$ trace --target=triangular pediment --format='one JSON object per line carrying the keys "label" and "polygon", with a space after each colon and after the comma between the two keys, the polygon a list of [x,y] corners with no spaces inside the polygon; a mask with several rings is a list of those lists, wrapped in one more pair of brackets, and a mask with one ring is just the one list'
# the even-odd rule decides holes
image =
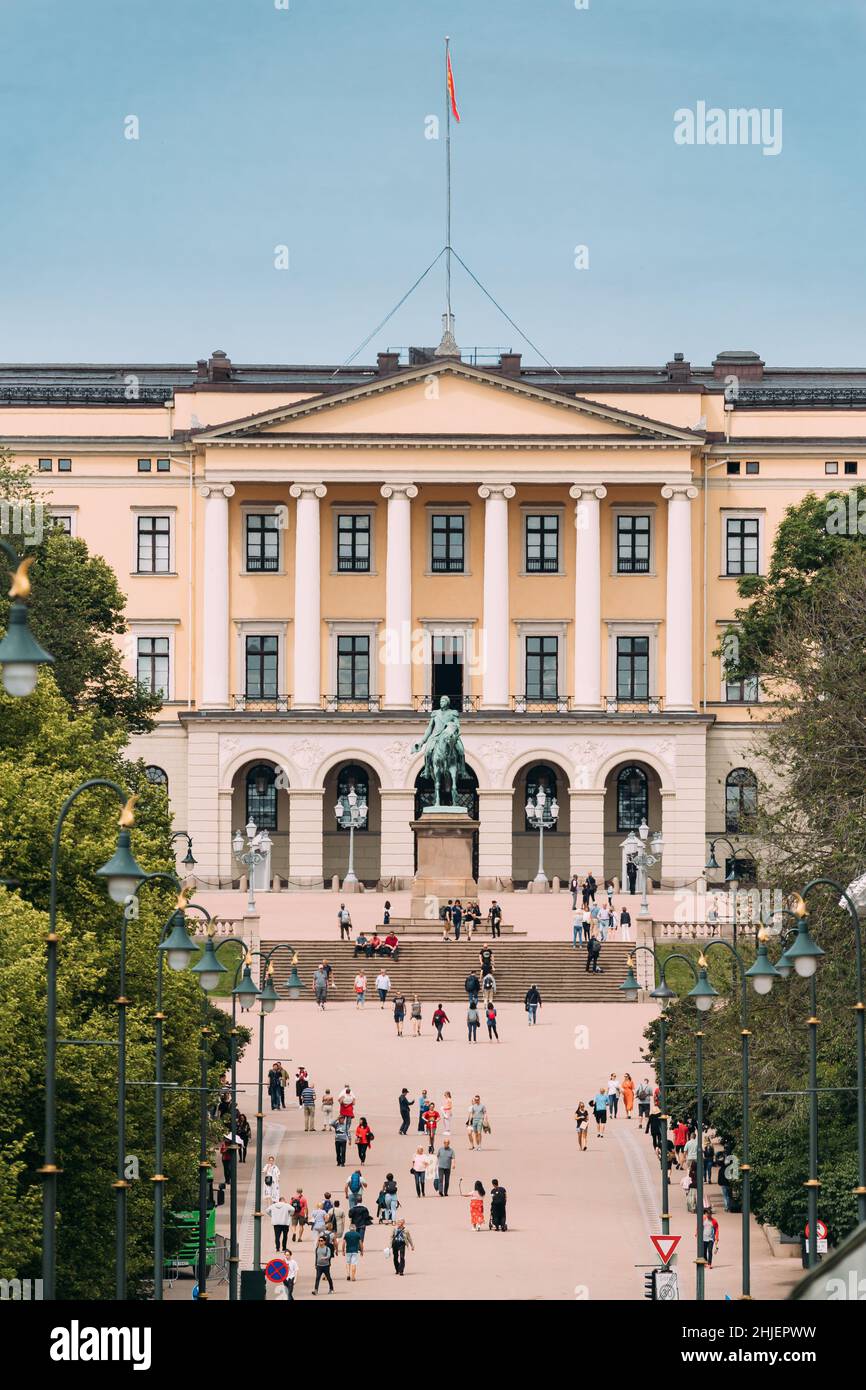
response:
{"label": "triangular pediment", "polygon": [[337,392],[318,395],[196,433],[198,442],[220,444],[297,436],[426,437],[476,436],[485,438],[546,437],[640,441],[678,445],[700,444],[701,436],[690,431],[563,392],[552,390],[454,360],[449,359],[402,370]]}

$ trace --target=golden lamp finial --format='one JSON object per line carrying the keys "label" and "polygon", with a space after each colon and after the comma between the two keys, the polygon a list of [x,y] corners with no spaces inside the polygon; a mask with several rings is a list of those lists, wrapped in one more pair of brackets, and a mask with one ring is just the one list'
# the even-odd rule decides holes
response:
{"label": "golden lamp finial", "polygon": [[703,952],[702,951],[699,957],[698,964],[700,968],[704,969],[708,967],[708,962]]}
{"label": "golden lamp finial", "polygon": [[129,798],[122,809],[119,820],[119,824],[122,829],[127,829],[133,826],[135,822],[135,807],[139,797],[139,793],[134,793]]}
{"label": "golden lamp finial", "polygon": [[18,566],[13,576],[11,587],[9,591],[9,597],[13,599],[27,599],[31,592],[31,584],[28,573],[30,567],[34,562],[35,556],[31,555],[24,558]]}
{"label": "golden lamp finial", "polygon": [[182,886],[178,894],[176,902],[176,910],[185,911],[189,902],[189,898],[194,890],[194,884],[188,883]]}

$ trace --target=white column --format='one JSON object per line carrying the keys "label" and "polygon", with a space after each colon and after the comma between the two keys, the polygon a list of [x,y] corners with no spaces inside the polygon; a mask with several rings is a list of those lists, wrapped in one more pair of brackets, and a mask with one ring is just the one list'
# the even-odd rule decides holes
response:
{"label": "white column", "polygon": [[605,486],[586,487],[574,484],[570,489],[570,496],[576,499],[575,512],[576,544],[574,620],[574,674],[573,707],[580,709],[598,709],[601,705],[601,598],[600,545],[600,502],[607,494]]}
{"label": "white column", "polygon": [[292,484],[290,494],[296,501],[294,599],[294,650],[292,708],[321,708],[321,686],[320,501],[328,491],[323,484]]}
{"label": "white column", "polygon": [[[381,843],[380,876],[383,881],[392,880],[403,886],[409,885],[414,875],[414,834],[410,825],[414,817],[414,789],[381,788]],[[392,890],[396,892],[396,884],[392,883]]]}
{"label": "white column", "polygon": [[381,486],[381,495],[388,500],[386,576],[386,626],[384,707],[389,708],[412,708],[412,664],[411,527],[411,500],[419,494],[415,484],[387,483]]}
{"label": "white column", "polygon": [[510,787],[505,789],[479,789],[479,888],[493,893],[510,890],[512,885],[513,815],[514,790]]}
{"label": "white column", "polygon": [[666,617],[666,653],[664,707],[668,710],[688,710],[694,708],[693,687],[693,595],[691,502],[697,495],[697,488],[686,485],[664,486],[660,493],[668,502]]}
{"label": "white column", "polygon": [[201,707],[227,709],[229,704],[229,513],[228,500],[236,491],[232,484],[219,486],[204,485],[198,490],[205,501],[204,529],[203,586]]}
{"label": "white column", "polygon": [[483,581],[484,665],[482,704],[487,709],[507,709],[510,704],[510,660],[508,504],[517,491],[511,484],[484,484],[478,488],[478,495],[485,500],[484,563]]}

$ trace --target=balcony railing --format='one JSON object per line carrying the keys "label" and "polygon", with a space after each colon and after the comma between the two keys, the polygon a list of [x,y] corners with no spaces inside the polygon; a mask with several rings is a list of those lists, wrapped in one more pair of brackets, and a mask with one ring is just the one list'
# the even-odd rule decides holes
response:
{"label": "balcony railing", "polygon": [[569,701],[566,697],[537,698],[521,695],[512,697],[512,707],[515,713],[528,714],[563,714],[569,712]]}
{"label": "balcony railing", "polygon": [[338,695],[325,695],[322,704],[326,712],[337,713],[359,713],[378,712],[381,706],[381,696],[349,697]]}
{"label": "balcony railing", "polygon": [[250,712],[287,713],[291,707],[291,696],[287,695],[259,696],[253,696],[245,694],[236,694],[231,696],[231,708],[239,712]]}
{"label": "balcony railing", "polygon": [[[452,697],[452,704],[463,714],[471,714],[477,712],[480,702],[476,696],[464,695],[460,697]],[[413,702],[415,710],[421,713],[430,714],[438,705],[440,697],[435,697],[431,695],[415,696]]]}
{"label": "balcony railing", "polygon": [[661,696],[650,696],[638,699],[615,696],[605,696],[605,713],[612,714],[658,715],[661,711],[662,705]]}

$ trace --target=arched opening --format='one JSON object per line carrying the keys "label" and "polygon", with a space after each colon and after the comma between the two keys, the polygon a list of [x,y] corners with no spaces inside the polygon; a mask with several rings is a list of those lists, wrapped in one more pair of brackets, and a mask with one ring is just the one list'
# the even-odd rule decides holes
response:
{"label": "arched opening", "polygon": [[354,791],[359,802],[363,800],[367,806],[366,822],[354,830],[354,870],[357,878],[369,887],[375,888],[381,876],[381,802],[379,777],[369,766],[358,762],[346,762],[333,767],[325,777],[323,804],[323,877],[327,885],[335,874],[342,883],[348,868],[350,831],[338,825],[335,809],[339,799]]}
{"label": "arched opening", "polygon": [[727,776],[725,786],[725,826],[727,834],[746,833],[757,812],[758,806],[758,785],[756,776],[750,769],[741,767],[732,770]]}
{"label": "arched opening", "polygon": [[543,869],[549,881],[556,877],[567,884],[570,876],[570,820],[568,779],[564,771],[553,763],[537,762],[520,769],[513,782],[514,790],[512,817],[512,880],[516,886],[525,885],[536,878],[539,866],[539,842],[542,837],[536,823],[527,816],[525,807],[528,801],[536,802],[538,792],[543,791],[548,806],[554,800],[558,803],[559,813],[554,827],[543,829]]}
{"label": "arched opening", "polygon": [[145,776],[149,785],[163,788],[168,797],[169,792],[169,783],[167,774],[164,769],[156,765],[148,765],[145,769]]}
{"label": "arched opening", "polygon": [[[478,778],[467,762],[465,775],[460,778],[458,784],[458,804],[465,806],[470,818],[477,823],[479,812],[478,789]],[[432,806],[436,797],[432,779],[425,777],[421,771],[415,779],[415,819],[420,819],[425,806]],[[478,832],[473,834],[472,874],[476,881],[478,877]],[[416,838],[415,855],[415,867],[417,871],[417,840]]]}
{"label": "arched opening", "polygon": [[[662,832],[662,807],[660,778],[653,768],[638,759],[616,765],[609,773],[605,782],[604,823],[604,856],[603,875],[605,879],[617,878],[622,886],[625,881],[622,842],[645,821],[653,832]],[[661,862],[649,871],[648,875],[657,885],[661,878]]]}
{"label": "arched opening", "polygon": [[[284,775],[274,762],[264,759],[253,759],[237,770],[232,782],[232,835],[238,830],[243,831],[248,821],[253,821],[258,830],[267,830],[272,843],[269,866],[262,866],[258,883],[267,875],[271,881],[276,875],[285,880],[289,879],[289,801],[284,784]],[[237,880],[246,871],[232,859],[232,877]]]}

